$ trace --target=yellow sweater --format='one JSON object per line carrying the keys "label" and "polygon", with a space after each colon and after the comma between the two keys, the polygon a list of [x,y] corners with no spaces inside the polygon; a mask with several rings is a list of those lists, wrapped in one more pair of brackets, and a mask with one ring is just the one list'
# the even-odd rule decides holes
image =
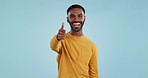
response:
{"label": "yellow sweater", "polygon": [[97,55],[98,57],[97,53],[97,49],[94,43],[89,40],[89,39],[84,36],[74,36],[69,33],[66,33],[66,38],[64,40],[58,41],[56,38],[56,36],[51,40],[50,45],[51,49],[57,52],[58,54],[57,63],[58,61],[58,78],[98,78],[98,68]]}

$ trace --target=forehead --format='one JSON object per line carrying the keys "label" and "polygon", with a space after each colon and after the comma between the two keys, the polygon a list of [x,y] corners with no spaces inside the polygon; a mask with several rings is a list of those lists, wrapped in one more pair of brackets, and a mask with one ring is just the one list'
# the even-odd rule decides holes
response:
{"label": "forehead", "polygon": [[84,14],[83,10],[80,8],[73,8],[69,11],[68,15],[75,14],[73,15],[78,14]]}

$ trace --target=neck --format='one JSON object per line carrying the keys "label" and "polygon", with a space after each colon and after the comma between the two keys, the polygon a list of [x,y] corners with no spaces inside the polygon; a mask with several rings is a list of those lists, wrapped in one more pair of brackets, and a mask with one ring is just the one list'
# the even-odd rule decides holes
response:
{"label": "neck", "polygon": [[76,36],[83,36],[83,34],[82,30],[81,30],[77,32],[75,32],[71,30],[70,33],[71,35]]}

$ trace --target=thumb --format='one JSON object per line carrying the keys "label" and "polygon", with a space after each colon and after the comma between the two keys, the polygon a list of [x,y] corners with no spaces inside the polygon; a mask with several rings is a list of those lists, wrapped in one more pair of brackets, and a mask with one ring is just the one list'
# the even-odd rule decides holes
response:
{"label": "thumb", "polygon": [[62,29],[64,29],[64,22],[62,22],[61,30]]}

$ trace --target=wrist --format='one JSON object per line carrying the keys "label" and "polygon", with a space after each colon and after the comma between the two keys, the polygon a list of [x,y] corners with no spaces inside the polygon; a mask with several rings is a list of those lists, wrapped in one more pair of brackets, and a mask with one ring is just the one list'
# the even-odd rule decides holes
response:
{"label": "wrist", "polygon": [[56,38],[59,42],[60,40],[59,38],[58,40],[58,35],[57,33]]}

